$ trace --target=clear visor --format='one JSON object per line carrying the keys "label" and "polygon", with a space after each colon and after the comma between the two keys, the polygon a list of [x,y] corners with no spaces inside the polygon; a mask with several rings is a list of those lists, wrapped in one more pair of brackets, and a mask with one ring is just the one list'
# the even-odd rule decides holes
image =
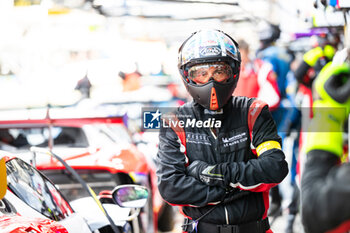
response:
{"label": "clear visor", "polygon": [[213,79],[214,80],[218,82],[226,82],[233,75],[233,71],[231,67],[227,64],[223,62],[219,62],[221,63],[208,63],[196,65],[192,66],[188,71],[188,78],[194,82],[200,84],[204,84]]}

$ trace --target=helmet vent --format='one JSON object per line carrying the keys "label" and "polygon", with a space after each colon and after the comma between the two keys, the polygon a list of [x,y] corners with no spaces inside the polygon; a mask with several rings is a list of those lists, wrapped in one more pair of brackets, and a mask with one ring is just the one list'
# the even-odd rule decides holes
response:
{"label": "helmet vent", "polygon": [[216,91],[214,87],[211,90],[210,106],[210,109],[213,110],[217,110],[219,107],[217,98],[216,93]]}

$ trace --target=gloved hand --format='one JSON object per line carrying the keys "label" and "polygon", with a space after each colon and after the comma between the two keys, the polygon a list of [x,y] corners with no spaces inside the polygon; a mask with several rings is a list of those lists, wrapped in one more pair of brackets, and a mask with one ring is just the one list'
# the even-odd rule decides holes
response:
{"label": "gloved hand", "polygon": [[215,165],[210,165],[205,162],[198,160],[194,160],[187,168],[187,174],[206,184],[210,186],[219,186],[226,189],[226,187],[228,187],[229,182],[225,182],[224,176],[220,170],[221,170],[219,166]]}

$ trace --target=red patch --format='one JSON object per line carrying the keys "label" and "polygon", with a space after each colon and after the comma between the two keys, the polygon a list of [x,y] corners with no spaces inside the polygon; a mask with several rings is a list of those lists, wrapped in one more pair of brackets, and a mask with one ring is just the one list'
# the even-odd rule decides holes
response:
{"label": "red patch", "polygon": [[350,229],[350,220],[344,222],[343,223],[334,229],[328,231],[325,233],[344,233],[349,231]]}
{"label": "red patch", "polygon": [[210,106],[210,110],[217,110],[219,108],[217,98],[216,91],[214,87],[211,89]]}
{"label": "red patch", "polygon": [[267,104],[264,102],[260,100],[256,99],[251,105],[248,112],[248,125],[251,139],[252,139],[252,135],[253,127],[255,123],[257,118],[260,114],[262,110]]}

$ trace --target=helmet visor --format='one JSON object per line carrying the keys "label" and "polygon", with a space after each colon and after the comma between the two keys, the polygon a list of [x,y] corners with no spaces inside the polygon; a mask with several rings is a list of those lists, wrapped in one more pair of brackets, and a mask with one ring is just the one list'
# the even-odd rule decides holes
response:
{"label": "helmet visor", "polygon": [[195,65],[189,68],[188,73],[188,78],[194,82],[198,84],[204,84],[213,79],[214,80],[218,82],[224,83],[225,82],[233,75],[233,71],[231,67],[227,64],[223,62],[219,62],[221,63],[208,63]]}

